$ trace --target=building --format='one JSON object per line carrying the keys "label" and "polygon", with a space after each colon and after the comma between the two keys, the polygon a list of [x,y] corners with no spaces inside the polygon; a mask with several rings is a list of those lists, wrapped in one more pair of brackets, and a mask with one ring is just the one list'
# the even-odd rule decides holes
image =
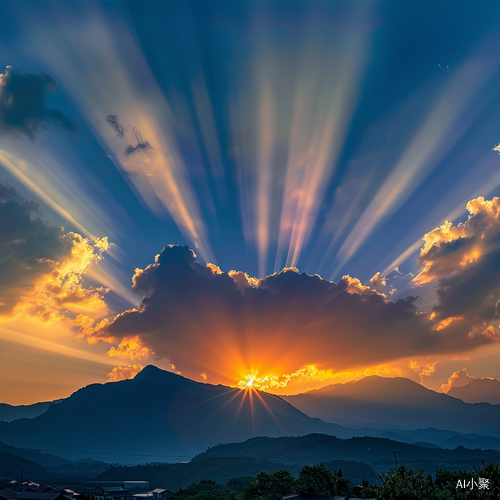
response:
{"label": "building", "polygon": [[135,500],[135,497],[127,490],[120,486],[99,486],[95,488],[92,497],[96,500]]}
{"label": "building", "polygon": [[62,489],[49,485],[44,485],[27,480],[21,481],[14,480],[10,482],[8,487],[0,491],[0,500],[76,500],[80,495],[69,489]]}

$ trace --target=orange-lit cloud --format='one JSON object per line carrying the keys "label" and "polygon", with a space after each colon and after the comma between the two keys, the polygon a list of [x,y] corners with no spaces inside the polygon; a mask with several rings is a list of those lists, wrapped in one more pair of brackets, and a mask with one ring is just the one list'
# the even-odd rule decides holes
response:
{"label": "orange-lit cloud", "polygon": [[[440,331],[444,329],[448,326],[454,321],[458,321],[462,319],[461,317],[449,317],[439,322],[439,324],[435,327],[437,331]],[[431,319],[434,319],[436,313],[432,313],[431,315]]]}
{"label": "orange-lit cloud", "polygon": [[456,371],[451,375],[446,383],[442,384],[439,390],[441,392],[447,393],[454,387],[461,387],[466,385],[475,378],[467,373],[467,369],[463,368],[463,369]]}
{"label": "orange-lit cloud", "polygon": [[107,353],[108,356],[113,357],[120,357],[126,359],[139,361],[148,358],[154,354],[153,350],[144,346],[143,345],[138,335],[131,338],[125,338],[120,342],[116,348],[112,347]]}
{"label": "orange-lit cloud", "polygon": [[388,283],[387,277],[382,277],[381,272],[377,272],[370,280],[372,287],[380,293],[392,295],[397,291],[392,284]]}
{"label": "orange-lit cloud", "polygon": [[102,258],[102,254],[108,247],[107,238],[97,239],[92,243],[89,239],[72,232],[64,234],[64,228],[52,225],[41,219],[38,203],[32,201],[22,200],[15,190],[3,186],[0,193],[0,258],[2,262],[0,269],[0,318],[6,319],[24,314],[45,321],[57,321],[63,318],[74,318],[76,314],[88,312],[101,317],[109,313],[102,296],[107,292],[103,288],[82,287],[82,280],[87,270]]}
{"label": "orange-lit cloud", "polygon": [[269,375],[259,376],[259,371],[251,371],[248,375],[236,385],[240,388],[252,387],[263,390],[273,390],[286,388],[293,379],[296,378],[301,382],[312,382],[310,381],[318,382],[341,377],[346,374],[336,373],[332,370],[318,370],[315,365],[309,365],[290,374],[273,375],[267,376]]}
{"label": "orange-lit cloud", "polygon": [[120,366],[114,367],[107,375],[108,381],[113,382],[134,378],[143,368],[140,364],[135,364],[133,365],[129,365],[124,367]]}
{"label": "orange-lit cloud", "polygon": [[423,236],[424,244],[420,252],[419,261],[423,268],[413,281],[420,286],[430,283],[437,293],[437,302],[432,309],[431,320],[436,322],[436,330],[449,334],[458,329],[467,329],[470,338],[484,337],[494,341],[500,337],[497,331],[499,317],[496,305],[500,299],[500,270],[498,264],[500,257],[500,197],[489,200],[480,197],[470,201],[466,205],[469,215],[467,221],[454,225],[448,221]]}
{"label": "orange-lit cloud", "polygon": [[90,313],[97,317],[110,313],[103,298],[107,290],[100,288],[84,287],[81,283],[86,270],[94,263],[102,258],[101,254],[107,247],[107,240],[98,240],[93,246],[86,238],[74,233],[69,233],[61,237],[70,250],[66,258],[53,263],[53,269],[51,273],[43,275],[33,284],[32,289],[24,292],[20,297],[12,313],[15,316],[23,314],[36,317],[44,321],[58,321],[64,318],[72,318],[75,314]]}
{"label": "orange-lit cloud", "polygon": [[500,231],[499,211],[500,207],[500,197],[489,200],[480,197],[468,202],[466,207],[469,212],[468,220],[455,226],[447,220],[439,227],[426,234],[423,238],[424,244],[420,252],[419,260],[424,264],[424,268],[414,280],[419,283],[425,283],[447,275],[464,267],[468,267],[478,262],[483,254],[496,249],[492,241]]}
{"label": "orange-lit cloud", "polygon": [[421,366],[419,363],[413,360],[409,360],[408,367],[419,374],[420,378],[420,383],[423,384],[424,377],[432,375],[436,370],[436,362],[426,364]]}

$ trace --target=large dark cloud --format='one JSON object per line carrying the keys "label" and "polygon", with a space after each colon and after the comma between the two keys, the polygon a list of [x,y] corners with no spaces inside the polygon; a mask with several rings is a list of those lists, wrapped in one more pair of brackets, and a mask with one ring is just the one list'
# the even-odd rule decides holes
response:
{"label": "large dark cloud", "polygon": [[56,80],[43,72],[36,74],[25,74],[17,71],[8,66],[4,73],[0,73],[0,133],[17,134],[25,135],[33,140],[39,129],[47,129],[51,124],[67,131],[75,131],[76,123],[57,109],[48,108],[45,99],[46,94],[54,91],[57,85]]}
{"label": "large dark cloud", "polygon": [[[127,311],[118,316],[104,329],[93,334],[118,338],[139,335],[143,343],[155,351],[157,355],[169,358],[178,369],[193,373],[202,368],[217,370],[217,365],[241,362],[248,367],[262,362],[266,367],[279,366],[283,370],[293,371],[307,364],[338,370],[380,363],[407,356],[461,351],[492,341],[484,336],[469,337],[466,330],[456,329],[445,336],[435,330],[436,323],[416,309],[417,298],[412,296],[394,301],[346,275],[338,284],[291,269],[257,280],[239,272],[224,273],[214,265],[201,266],[197,261],[194,252],[187,247],[168,246],[156,257],[155,262],[143,270],[136,270],[132,289],[144,296],[140,310]],[[228,370],[220,365],[219,370]]]}

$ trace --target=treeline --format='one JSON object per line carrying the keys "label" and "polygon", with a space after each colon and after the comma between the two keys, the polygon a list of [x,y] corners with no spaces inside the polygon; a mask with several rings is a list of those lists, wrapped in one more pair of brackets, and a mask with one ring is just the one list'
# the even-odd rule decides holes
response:
{"label": "treeline", "polygon": [[423,469],[416,471],[403,466],[380,475],[382,485],[370,485],[366,479],[362,485],[351,486],[349,480],[342,477],[342,470],[333,473],[322,464],[311,466],[304,466],[296,479],[288,470],[281,470],[271,473],[261,472],[255,477],[240,477],[231,479],[224,487],[211,480],[203,480],[177,492],[172,500],[281,500],[284,496],[294,493],[304,492],[310,495],[323,496],[339,496],[347,498],[360,498],[382,500],[500,500],[500,466],[492,462],[470,472],[458,470],[454,471],[438,470],[434,479],[430,474],[426,475]]}

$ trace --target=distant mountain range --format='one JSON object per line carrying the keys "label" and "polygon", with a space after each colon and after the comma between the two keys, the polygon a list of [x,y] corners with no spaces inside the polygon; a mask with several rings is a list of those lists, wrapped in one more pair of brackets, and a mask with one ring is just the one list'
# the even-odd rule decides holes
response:
{"label": "distant mountain range", "polygon": [[500,452],[491,450],[480,451],[461,448],[450,450],[436,448],[432,449],[412,444],[397,443],[389,439],[373,437],[355,437],[348,439],[340,439],[333,436],[314,434],[308,436],[275,438],[260,437],[251,439],[241,443],[222,444],[212,448],[194,458],[192,462],[204,461],[210,458],[245,457],[260,460],[266,458],[271,461],[278,461],[287,465],[310,464],[346,459],[353,460],[358,463],[369,464],[376,473],[385,472],[394,466],[394,453],[396,450],[398,463],[416,469],[423,468],[428,473],[434,474],[440,468],[447,470],[471,470],[482,465],[482,460],[486,463],[500,461]]}
{"label": "distant mountain range", "polygon": [[[484,403],[469,404],[450,396],[429,390],[407,379],[400,378],[388,379],[375,376],[345,384],[337,384],[322,389],[284,398],[249,389],[243,390],[197,382],[153,366],[147,366],[132,380],[90,385],[79,390],[69,397],[49,406],[45,412],[31,419],[23,418],[8,422],[0,422],[0,441],[17,447],[35,449],[72,459],[91,458],[113,463],[183,462],[217,444],[240,442],[256,436],[279,437],[322,433],[339,437],[372,436],[434,448],[455,448],[459,446],[482,449],[500,449],[500,407]],[[38,461],[34,455],[23,455],[30,459]]]}
{"label": "distant mountain range", "polygon": [[206,459],[212,457],[248,457],[259,459],[278,460],[283,463],[302,464],[313,464],[330,460],[348,459],[368,463],[383,463],[394,464],[393,452],[398,450],[398,460],[406,463],[419,460],[427,460],[443,463],[461,460],[475,460],[479,462],[483,460],[487,463],[500,460],[500,452],[491,450],[477,450],[457,449],[453,450],[423,447],[414,444],[396,443],[390,439],[374,437],[356,437],[345,439],[319,434],[312,434],[307,436],[274,438],[263,437],[253,438],[241,443],[222,444],[211,448],[195,457],[193,461]]}
{"label": "distant mountain range", "polygon": [[500,381],[490,378],[482,378],[478,379],[474,379],[465,386],[453,388],[446,394],[462,400],[469,403],[477,403],[484,402],[496,405],[500,404]]}
{"label": "distant mountain range", "polygon": [[289,402],[307,415],[343,425],[363,427],[417,429],[430,427],[451,430],[462,433],[474,433],[489,434],[500,438],[500,407],[486,403],[471,404],[446,394],[438,393],[408,379],[399,377],[393,378],[385,378],[377,376],[370,376],[354,382],[332,385],[317,391],[311,391],[301,394],[283,397]]}
{"label": "distant mountain range", "polygon": [[38,463],[23,457],[0,449],[0,479],[11,478],[19,478],[22,469],[29,475],[37,475],[45,472],[45,468]]}
{"label": "distant mountain range", "polygon": [[34,418],[40,415],[45,412],[52,403],[53,402],[42,402],[29,405],[25,405],[15,406],[3,403],[0,403],[0,421],[9,422],[17,419],[24,418]]}
{"label": "distant mountain range", "polygon": [[307,416],[279,397],[251,390],[242,390],[196,382],[173,373],[148,365],[134,379],[104,384],[93,384],[83,388],[56,405],[51,405],[46,412],[33,419],[20,419],[8,423],[0,422],[0,440],[13,446],[35,448],[71,458],[92,457],[110,462],[139,463],[150,461],[185,461],[214,444],[242,441],[255,436],[294,436],[317,432],[342,435],[349,434],[349,430]]}

